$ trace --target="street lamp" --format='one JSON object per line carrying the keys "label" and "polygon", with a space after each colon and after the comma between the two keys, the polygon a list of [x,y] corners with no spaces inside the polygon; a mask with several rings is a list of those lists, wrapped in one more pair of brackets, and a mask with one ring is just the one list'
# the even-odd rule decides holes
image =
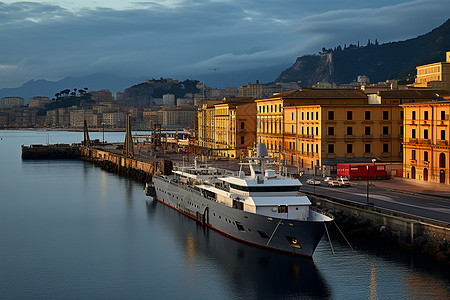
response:
{"label": "street lamp", "polygon": [[373,206],[374,204],[370,202],[369,201],[369,165],[366,165],[367,175],[366,173],[367,178],[367,182],[366,195],[366,205],[369,206]]}
{"label": "street lamp", "polygon": [[102,121],[102,126],[103,140],[103,144],[105,144],[104,128],[105,123],[103,122]]}

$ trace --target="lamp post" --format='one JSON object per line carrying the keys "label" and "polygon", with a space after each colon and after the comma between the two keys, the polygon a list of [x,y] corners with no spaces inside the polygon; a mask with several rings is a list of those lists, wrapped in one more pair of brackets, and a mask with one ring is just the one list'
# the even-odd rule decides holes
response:
{"label": "lamp post", "polygon": [[368,206],[369,204],[369,165],[366,165],[367,172],[366,176],[367,176],[366,194],[366,202]]}
{"label": "lamp post", "polygon": [[313,193],[315,196],[315,180],[316,166],[314,166],[313,169]]}
{"label": "lamp post", "polygon": [[104,130],[104,126],[105,124],[106,123],[102,122],[102,128],[103,140],[103,144],[105,144]]}

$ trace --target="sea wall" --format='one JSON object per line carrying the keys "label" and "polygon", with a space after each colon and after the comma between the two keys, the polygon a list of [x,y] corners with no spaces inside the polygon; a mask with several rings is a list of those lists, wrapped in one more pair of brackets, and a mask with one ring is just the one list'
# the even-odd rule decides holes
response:
{"label": "sea wall", "polygon": [[34,145],[26,146],[22,145],[22,159],[74,159],[78,158],[80,153],[79,149],[77,145],[61,144],[56,144],[54,145]]}
{"label": "sea wall", "polygon": [[117,174],[135,179],[141,182],[150,182],[153,174],[162,174],[167,175],[171,174],[172,168],[172,162],[167,159],[156,159],[149,161],[144,161],[133,158],[126,157],[122,154],[115,153],[97,148],[81,146],[80,149],[80,159],[86,161],[93,163],[106,170]]}
{"label": "sea wall", "polygon": [[368,239],[391,244],[395,244],[412,250],[416,252],[432,256],[437,260],[445,263],[450,264],[450,228],[448,224],[409,215],[389,210],[337,198],[325,196],[317,196],[310,194],[309,197],[314,205],[334,215],[336,222],[343,231],[348,235],[358,238]]}

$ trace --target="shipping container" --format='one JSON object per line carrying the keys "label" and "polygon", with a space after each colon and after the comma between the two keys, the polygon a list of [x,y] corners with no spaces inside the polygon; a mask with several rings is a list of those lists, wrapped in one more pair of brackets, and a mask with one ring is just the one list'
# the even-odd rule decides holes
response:
{"label": "shipping container", "polygon": [[368,180],[366,179],[372,180],[376,179],[377,180],[383,180],[387,179],[386,165],[381,163],[337,163],[337,177],[346,177],[350,180]]}

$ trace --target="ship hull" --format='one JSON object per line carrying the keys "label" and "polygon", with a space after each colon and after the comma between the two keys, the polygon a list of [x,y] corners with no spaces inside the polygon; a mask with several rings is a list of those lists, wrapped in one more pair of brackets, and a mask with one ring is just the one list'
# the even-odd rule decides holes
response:
{"label": "ship hull", "polygon": [[297,255],[307,256],[311,257],[325,231],[326,221],[321,220],[315,221],[306,221],[274,218],[252,213],[226,206],[202,195],[200,191],[195,190],[191,187],[176,183],[166,178],[155,176],[153,180],[155,186],[156,200],[171,207],[176,210],[229,237],[255,246],[267,248],[276,251]]}

